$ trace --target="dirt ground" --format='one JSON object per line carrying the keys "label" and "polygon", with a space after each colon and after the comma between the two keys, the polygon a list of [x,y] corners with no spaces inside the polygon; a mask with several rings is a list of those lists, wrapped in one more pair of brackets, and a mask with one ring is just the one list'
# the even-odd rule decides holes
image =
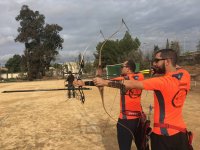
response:
{"label": "dirt ground", "polygon": [[[32,89],[64,88],[64,80],[51,80],[49,81],[19,82],[20,83],[0,83],[0,150],[59,150],[117,150],[118,146],[116,136],[116,122],[109,118],[107,114],[104,112],[99,92],[97,88],[95,87],[88,91],[84,91],[86,98],[85,104],[81,104],[80,100],[74,99],[67,99],[66,91],[37,92],[15,93],[1,93],[2,91],[9,90]],[[200,82],[197,81],[196,88],[192,82],[192,89],[188,96],[183,110],[184,118],[189,130],[191,130],[195,133],[193,144],[195,150],[200,150],[200,93]],[[113,117],[117,119],[119,111],[119,93],[117,89],[105,88],[104,97],[107,110]],[[142,104],[145,112],[148,113],[148,108],[150,104],[153,105],[153,97],[152,92],[143,91],[142,98]],[[134,145],[132,149],[135,149]]]}

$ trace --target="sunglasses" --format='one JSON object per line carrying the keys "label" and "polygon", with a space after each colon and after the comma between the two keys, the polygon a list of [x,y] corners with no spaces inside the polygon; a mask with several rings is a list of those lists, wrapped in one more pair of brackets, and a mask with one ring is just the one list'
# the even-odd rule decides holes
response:
{"label": "sunglasses", "polygon": [[157,58],[154,58],[153,62],[157,63],[161,60],[172,59],[170,58],[159,58],[161,59]]}
{"label": "sunglasses", "polygon": [[127,67],[129,66],[124,65],[126,66],[122,65],[121,68]]}
{"label": "sunglasses", "polygon": [[165,60],[167,59],[162,59],[156,58],[152,61],[156,63],[157,63],[161,60]]}

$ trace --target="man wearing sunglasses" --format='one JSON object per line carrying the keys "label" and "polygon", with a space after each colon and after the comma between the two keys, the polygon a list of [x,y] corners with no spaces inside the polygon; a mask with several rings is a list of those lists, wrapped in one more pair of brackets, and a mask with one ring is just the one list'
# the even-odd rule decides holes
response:
{"label": "man wearing sunglasses", "polygon": [[[129,150],[132,148],[131,147],[133,139],[135,143],[138,150],[149,150],[149,145],[144,142],[147,139],[143,139],[142,135],[141,133],[143,129],[142,127],[145,120],[145,115],[142,110],[141,102],[141,98],[142,90],[140,89],[130,89],[126,91],[122,88],[120,90],[120,112],[117,125],[117,136],[119,147],[120,150]],[[135,71],[136,67],[135,62],[131,59],[129,60],[124,62],[121,66],[121,76],[114,78],[111,79],[112,82],[117,82],[115,83],[125,80],[134,80],[141,81],[145,78],[144,77],[142,73],[136,73]],[[76,81],[73,83],[77,86],[83,86],[85,85],[94,86],[94,83],[91,81],[84,81],[86,82],[80,81]]]}
{"label": "man wearing sunglasses", "polygon": [[[122,88],[120,90],[120,112],[117,125],[117,136],[119,147],[120,150],[129,150],[132,148],[131,147],[133,139],[135,143],[138,150],[149,150],[149,149],[148,145],[144,144],[142,141],[142,135],[140,134],[142,129],[141,124],[142,126],[142,121],[144,121],[144,114],[142,110],[141,102],[141,98],[142,90],[140,89],[130,89],[126,91]],[[136,67],[135,62],[131,59],[129,60],[124,62],[121,67],[121,76],[113,79],[111,79],[111,81],[116,82],[126,80],[134,80],[141,81],[145,78],[144,77],[142,73],[136,73],[135,71]],[[131,130],[132,134],[129,134]],[[125,126],[126,128],[122,127]],[[128,128],[129,130],[125,129]]]}
{"label": "man wearing sunglasses", "polygon": [[183,106],[188,92],[190,88],[190,75],[186,70],[182,69],[176,69],[177,55],[175,51],[171,49],[163,49],[156,52],[153,63],[154,70],[156,74],[165,74],[161,76],[148,79],[141,81],[130,80],[126,80],[117,83],[112,81],[104,80],[100,78],[94,78],[93,80],[96,86],[122,87],[123,87],[127,90],[132,89],[137,89],[154,90],[154,125],[153,130],[151,134],[151,150],[192,150],[192,144],[191,146],[192,141],[187,139],[191,139],[193,133],[186,131],[186,126],[183,119],[182,112]]}

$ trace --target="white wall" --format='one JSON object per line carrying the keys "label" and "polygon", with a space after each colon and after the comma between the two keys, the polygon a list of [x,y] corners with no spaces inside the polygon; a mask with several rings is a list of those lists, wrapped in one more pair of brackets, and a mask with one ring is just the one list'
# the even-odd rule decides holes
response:
{"label": "white wall", "polygon": [[2,73],[1,75],[0,73],[1,78],[6,79],[7,79],[8,76],[8,79],[13,78],[20,78],[20,73],[11,73],[5,74],[7,73]]}

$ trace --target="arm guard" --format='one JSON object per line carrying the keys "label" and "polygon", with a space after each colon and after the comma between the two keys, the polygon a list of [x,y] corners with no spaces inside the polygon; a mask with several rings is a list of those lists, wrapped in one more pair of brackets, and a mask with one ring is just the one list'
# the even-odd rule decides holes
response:
{"label": "arm guard", "polygon": [[86,86],[95,86],[93,81],[86,81],[84,82]]}
{"label": "arm guard", "polygon": [[124,83],[123,85],[123,80],[119,80],[121,81],[111,81],[108,83],[108,87],[116,88],[120,89],[121,93],[121,94],[125,94],[126,93],[126,89]]}

